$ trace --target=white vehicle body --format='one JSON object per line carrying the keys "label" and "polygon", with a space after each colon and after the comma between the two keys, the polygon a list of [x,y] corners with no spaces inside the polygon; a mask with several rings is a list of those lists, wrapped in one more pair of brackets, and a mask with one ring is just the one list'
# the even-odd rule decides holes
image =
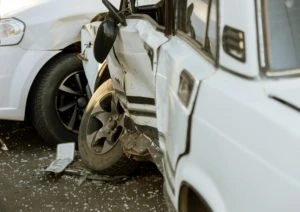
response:
{"label": "white vehicle body", "polygon": [[0,6],[0,18],[15,18],[22,21],[25,25],[25,30],[22,40],[16,45],[0,46],[0,88],[1,92],[0,105],[0,119],[24,120],[26,106],[29,92],[35,78],[44,65],[52,58],[69,46],[80,41],[80,30],[83,25],[91,21],[98,13],[107,11],[105,7],[99,1],[95,0],[81,1],[83,0],[65,0],[61,1],[55,0],[31,0],[25,1],[17,0],[9,1],[3,0]]}
{"label": "white vehicle body", "polygon": [[[127,26],[121,26],[119,34],[107,59],[113,86],[127,113],[137,126],[148,126],[157,130],[163,158],[165,185],[168,196],[177,211],[189,211],[222,212],[279,212],[283,211],[296,212],[300,211],[300,130],[300,96],[298,92],[300,88],[299,68],[299,37],[290,35],[299,33],[299,22],[293,11],[299,11],[299,2],[268,0],[271,7],[267,14],[271,17],[279,17],[281,21],[267,25],[266,20],[267,1],[248,0],[244,1],[234,0],[221,1],[215,0],[189,0],[185,6],[184,1],[177,1],[176,14],[184,14],[185,9],[194,11],[189,15],[191,25],[184,20],[185,29],[180,24],[180,15],[174,15],[174,22],[179,24],[172,35],[167,32],[168,26],[161,26],[149,16],[137,13],[127,18]],[[172,1],[165,0],[165,5],[170,6]],[[274,29],[278,34],[271,34]],[[287,63],[291,67],[284,67]],[[286,26],[295,27],[290,29]]]}
{"label": "white vehicle body", "polygon": [[96,81],[98,73],[101,68],[102,64],[100,64],[95,60],[93,49],[98,27],[101,23],[101,21],[95,21],[97,22],[88,23],[83,26],[81,30],[81,52],[85,60],[82,60],[85,73],[88,80],[89,85],[92,91],[94,91]]}
{"label": "white vehicle body", "polygon": [[[300,211],[300,205],[298,198],[300,194],[300,175],[299,164],[300,134],[298,128],[300,123],[299,110],[300,106],[299,96],[295,91],[299,89],[300,78],[286,73],[287,78],[265,78],[261,67],[266,67],[264,38],[261,12],[262,6],[260,1],[242,1],[231,1],[220,1],[215,6],[219,12],[219,59],[217,67],[203,60],[210,61],[195,51],[185,49],[178,44],[187,45],[175,36],[162,50],[169,47],[171,54],[167,54],[167,59],[162,58],[157,71],[162,73],[162,80],[157,83],[157,106],[166,108],[158,118],[158,124],[165,120],[164,124],[158,126],[162,136],[160,140],[161,147],[164,152],[165,175],[167,192],[176,210],[182,210],[184,204],[190,203],[184,190],[186,188],[200,196],[210,209],[205,210],[217,212],[262,211]],[[183,70],[188,70],[200,86],[196,88],[197,96],[193,102],[191,115],[188,121],[183,118],[184,114],[189,114],[191,110],[180,103],[177,96],[178,80],[170,80],[165,70]],[[222,30],[229,25],[244,31],[247,60],[243,63],[231,57],[224,51],[223,34]],[[185,51],[185,57],[181,57],[180,62],[167,62],[178,57],[175,52]],[[284,6],[284,2],[275,1],[273,7],[273,11]],[[166,93],[158,92],[163,88],[170,90]],[[185,66],[185,58],[189,61],[190,68]],[[165,64],[176,64],[169,68]],[[177,45],[172,45],[172,40],[176,41]],[[293,55],[287,53],[284,57],[289,57]],[[270,71],[266,75],[276,75]],[[181,110],[183,117],[178,115]],[[192,67],[197,67],[194,73]],[[165,119],[166,113],[170,115]],[[300,5],[296,3],[295,8]]]}

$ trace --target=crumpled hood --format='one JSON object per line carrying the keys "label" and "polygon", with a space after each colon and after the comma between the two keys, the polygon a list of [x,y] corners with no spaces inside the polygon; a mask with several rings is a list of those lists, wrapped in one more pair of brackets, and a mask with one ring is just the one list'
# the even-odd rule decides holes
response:
{"label": "crumpled hood", "polygon": [[[26,26],[25,33],[23,39],[19,45],[21,48],[29,50],[57,50],[62,49],[75,42],[80,40],[80,31],[82,26],[88,22],[99,13],[106,12],[107,10],[100,0],[1,0],[1,10],[2,18],[7,17],[14,17],[24,22]],[[121,0],[112,0],[118,2]]]}
{"label": "crumpled hood", "polygon": [[96,12],[100,12],[106,9],[100,0],[1,0],[1,4],[0,8],[1,16],[2,18],[7,17],[15,17],[21,19],[26,22],[26,20],[36,19],[43,18],[53,15],[53,13],[58,17],[60,17],[62,13],[65,14],[72,15],[76,13],[86,14],[91,12],[95,13]]}
{"label": "crumpled hood", "polygon": [[3,18],[14,16],[19,13],[23,11],[26,11],[27,9],[35,7],[37,5],[42,4],[48,0],[3,0],[1,1],[0,12],[0,17]]}
{"label": "crumpled hood", "polygon": [[280,101],[284,102],[288,105],[292,107],[300,110],[300,80],[299,78],[295,78],[293,79],[283,79],[276,81],[268,82],[266,85],[266,89],[269,96],[279,100]]}

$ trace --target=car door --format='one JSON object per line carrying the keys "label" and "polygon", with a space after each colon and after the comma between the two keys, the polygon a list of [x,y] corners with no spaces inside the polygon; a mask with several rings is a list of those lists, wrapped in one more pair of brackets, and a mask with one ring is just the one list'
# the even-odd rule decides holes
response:
{"label": "car door", "polygon": [[[92,19],[91,22],[87,23],[82,26],[80,34],[81,52],[78,56],[82,61],[85,74],[87,78],[89,87],[92,93],[94,92],[95,86],[95,82],[102,66],[102,63],[99,64],[94,56],[94,44],[98,29],[102,22],[105,18],[107,15],[107,9],[103,6],[105,5],[101,5],[104,9]],[[111,3],[117,8],[119,8],[120,4],[120,0],[110,0],[110,4]],[[98,4],[103,4],[100,0]]]}
{"label": "car door", "polygon": [[164,153],[165,160],[165,167],[168,175],[175,173],[176,165],[181,156],[187,154],[189,150],[190,126],[191,118],[198,90],[201,86],[201,81],[208,78],[214,74],[216,70],[217,46],[217,7],[216,0],[190,0],[186,1],[180,1],[176,10],[178,15],[175,21],[177,27],[175,35],[166,43],[162,46],[159,53],[158,66],[156,78],[156,102],[158,110],[157,115],[160,145]]}
{"label": "car door", "polygon": [[157,54],[160,46],[164,43],[168,41],[168,37],[165,35],[164,30],[163,22],[162,18],[157,15],[162,8],[161,1],[136,1],[133,10],[133,15],[126,18],[126,26],[122,26],[117,37],[112,50],[113,52],[109,57],[109,65],[110,67],[114,66],[114,70],[119,70],[118,72],[112,73],[111,72],[114,88],[120,92],[125,94],[127,99],[126,106],[129,113],[136,124],[145,126],[156,127],[156,119],[154,79],[157,65]]}

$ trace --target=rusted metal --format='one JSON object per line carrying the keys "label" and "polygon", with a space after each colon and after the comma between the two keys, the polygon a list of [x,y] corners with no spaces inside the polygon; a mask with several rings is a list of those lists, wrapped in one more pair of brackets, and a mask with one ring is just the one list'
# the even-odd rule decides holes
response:
{"label": "rusted metal", "polygon": [[127,157],[132,158],[139,161],[150,161],[154,162],[161,173],[163,173],[162,158],[162,153],[159,146],[149,137],[140,131],[138,130],[127,130],[120,138],[121,143],[122,141],[123,150]]}
{"label": "rusted metal", "polygon": [[126,132],[119,138],[122,143],[123,150],[127,157],[136,159],[137,160],[142,161],[151,159],[151,157],[148,151],[148,143],[151,142],[148,137],[144,135],[144,134],[137,130],[126,130]]}

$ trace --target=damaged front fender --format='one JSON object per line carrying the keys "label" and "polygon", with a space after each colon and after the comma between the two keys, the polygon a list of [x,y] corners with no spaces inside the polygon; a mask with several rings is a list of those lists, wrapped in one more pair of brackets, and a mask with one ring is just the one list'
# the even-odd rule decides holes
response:
{"label": "damaged front fender", "polygon": [[[25,33],[22,41],[19,45],[21,48],[29,50],[60,50],[73,43],[80,40],[80,31],[83,25],[91,21],[91,19],[99,13],[106,12],[107,10],[101,2],[97,0],[88,0],[83,2],[82,0],[47,0],[34,4],[30,7],[21,8],[4,14],[7,17],[15,17],[23,21],[26,25]],[[117,5],[119,1],[115,1]]]}

